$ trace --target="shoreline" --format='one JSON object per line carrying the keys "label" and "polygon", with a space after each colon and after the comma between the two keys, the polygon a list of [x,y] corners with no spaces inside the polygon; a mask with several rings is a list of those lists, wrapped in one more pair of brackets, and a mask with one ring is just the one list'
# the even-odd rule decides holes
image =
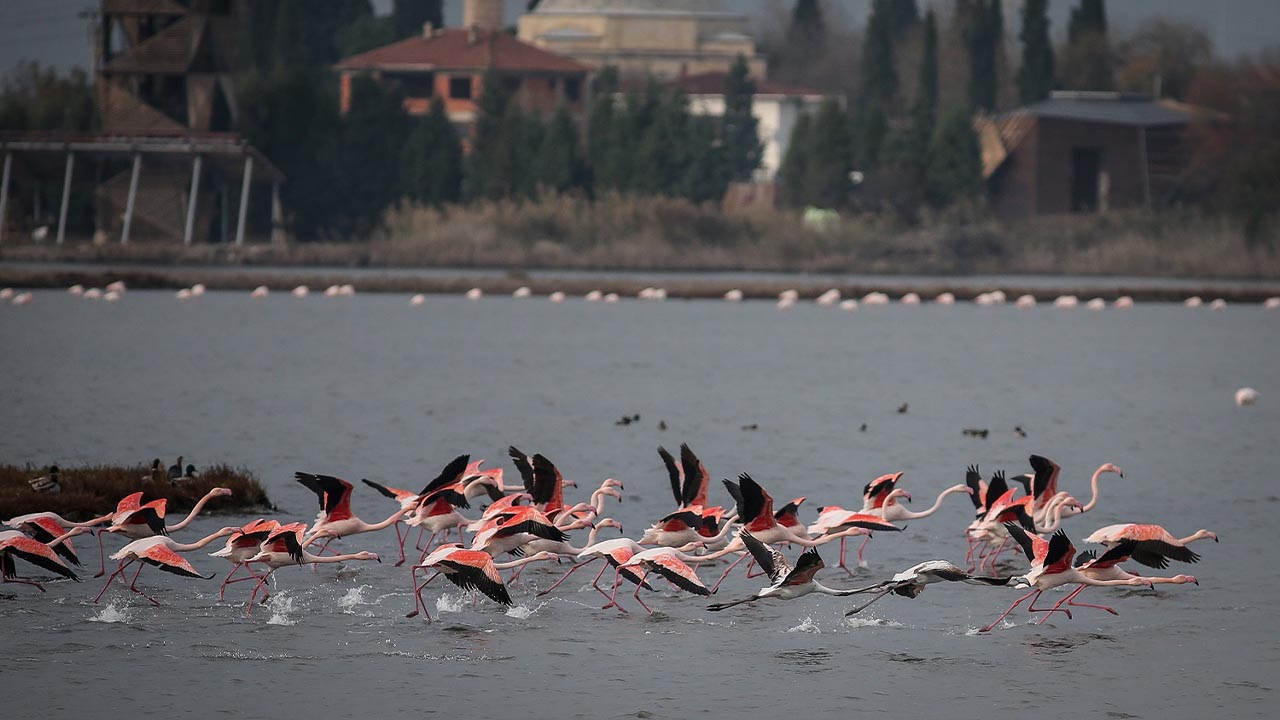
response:
{"label": "shoreline", "polygon": [[0,287],[31,289],[64,289],[76,284],[98,288],[120,279],[131,290],[176,290],[202,282],[209,290],[248,291],[264,285],[274,292],[288,291],[301,284],[317,292],[331,285],[353,284],[358,292],[449,295],[478,288],[487,294],[506,295],[526,286],[535,297],[559,291],[573,298],[595,290],[632,297],[659,281],[670,299],[720,299],[729,289],[740,289],[746,299],[775,299],[782,290],[795,289],[802,299],[811,299],[834,287],[845,297],[860,298],[870,292],[886,292],[895,298],[912,291],[926,301],[945,291],[955,294],[957,300],[970,300],[984,292],[1000,289],[1011,299],[1026,293],[1042,301],[1070,293],[1082,301],[1096,297],[1111,300],[1126,294],[1138,301],[1181,301],[1192,295],[1232,302],[1259,302],[1280,294],[1280,281],[1249,279],[1196,279],[1129,277],[1106,278],[1043,275],[921,276],[899,275],[856,276],[736,272],[532,270],[532,274],[489,268],[370,267],[240,266],[236,265],[168,266],[127,263],[42,262],[30,263],[0,261]]}

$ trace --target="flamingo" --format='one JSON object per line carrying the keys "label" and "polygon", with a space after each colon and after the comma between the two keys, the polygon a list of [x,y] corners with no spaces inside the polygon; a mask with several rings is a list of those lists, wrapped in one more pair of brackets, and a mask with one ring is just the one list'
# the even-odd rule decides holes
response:
{"label": "flamingo", "polygon": [[1064,519],[1091,511],[1097,505],[1099,498],[1099,480],[1103,474],[1111,473],[1123,478],[1124,474],[1121,468],[1111,463],[1104,463],[1097,468],[1091,477],[1091,484],[1092,496],[1089,502],[1082,505],[1071,494],[1061,491],[1057,492],[1046,501],[1035,515],[1037,527],[1047,519],[1049,502],[1056,498],[1063,499],[1062,515]]}
{"label": "flamingo", "polygon": [[[873,530],[896,531],[902,530],[879,515],[866,512],[853,512],[837,506],[824,506],[819,509],[819,518],[806,529],[810,536],[839,536],[841,540],[840,552],[838,566],[852,576],[853,572],[846,566],[846,543],[849,536],[864,534],[869,540]],[[865,539],[857,553],[859,567],[867,567],[862,554],[866,543]]]}
{"label": "flamingo", "polygon": [[[462,539],[461,528],[471,522],[456,511],[455,507],[470,508],[463,487],[464,474],[469,467],[470,456],[463,454],[448,463],[438,476],[428,483],[419,494],[395,488],[389,488],[366,479],[361,481],[382,494],[397,501],[401,507],[401,514],[409,514],[407,525],[419,527],[419,542],[425,529],[431,529],[432,533],[423,552],[425,556],[436,536],[442,529],[446,534],[451,529],[458,528],[459,538]],[[400,552],[396,567],[405,562],[404,547],[408,532],[401,534],[399,524],[395,524]]]}
{"label": "flamingo", "polygon": [[794,568],[788,562],[782,553],[765,545],[753,536],[749,530],[743,528],[739,533],[739,538],[747,548],[756,562],[770,578],[770,585],[745,598],[709,605],[706,609],[716,612],[741,604],[768,598],[790,600],[814,593],[836,596],[848,596],[859,590],[839,590],[828,587],[814,580],[815,574],[825,566],[816,548],[809,548],[800,555]]}
{"label": "flamingo", "polygon": [[[366,561],[371,560],[381,563],[380,557],[376,553],[364,551],[354,553],[325,556],[314,555],[306,551],[306,547],[318,538],[331,536],[333,531],[325,527],[317,531],[313,528],[312,536],[304,541],[303,536],[307,529],[305,523],[293,523],[281,526],[272,531],[261,545],[259,553],[249,559],[245,563],[261,563],[267,566],[268,571],[261,575],[252,592],[247,608],[246,615],[251,615],[258,593],[279,568],[291,565],[334,563],[350,561]],[[263,590],[263,603],[268,599],[268,593]]]}
{"label": "flamingo", "polygon": [[804,527],[798,518],[799,508],[807,498],[803,496],[793,499],[773,514],[778,524],[802,532],[798,529]]}
{"label": "flamingo", "polygon": [[[1083,575],[1098,581],[1114,581],[1121,582],[1135,579],[1149,583],[1154,590],[1154,584],[1183,584],[1190,583],[1199,584],[1197,579],[1193,576],[1181,574],[1171,577],[1159,577],[1139,576],[1128,572],[1119,567],[1119,563],[1127,561],[1136,544],[1133,540],[1125,540],[1110,547],[1100,557],[1091,551],[1082,552],[1075,560],[1075,568]],[[1088,585],[1082,584],[1054,606],[1051,610],[1056,610],[1064,604],[1078,605],[1072,602]],[[1090,607],[1099,607],[1115,614],[1114,610],[1100,606],[1084,605]]]}
{"label": "flamingo", "polygon": [[1212,539],[1218,543],[1217,534],[1203,528],[1192,535],[1178,539],[1161,526],[1152,524],[1118,524],[1101,528],[1085,538],[1085,542],[1102,544],[1108,548],[1127,540],[1134,541],[1134,548],[1131,556],[1134,561],[1152,568],[1163,569],[1168,568],[1168,559],[1189,563],[1199,562],[1199,555],[1187,548],[1187,544],[1204,539]]}
{"label": "flamingo", "polygon": [[567,486],[576,488],[577,484],[572,481],[566,481],[556,466],[547,458],[540,454],[534,454],[531,458],[514,446],[510,446],[508,451],[522,478],[526,491],[532,496],[532,503],[558,525],[572,521],[583,513],[594,513],[594,507],[587,503],[580,503],[571,507],[565,505],[563,499],[563,488]]}
{"label": "flamingo", "polygon": [[17,531],[0,531],[0,583],[10,583],[30,585],[45,593],[43,585],[34,581],[17,579],[14,561],[15,557],[69,579],[80,582],[79,578],[64,562],[55,550],[72,537],[90,531],[83,527],[75,527],[46,543]]}
{"label": "flamingo", "polygon": [[[210,554],[210,556],[224,558],[234,565],[220,585],[219,599],[224,601],[227,584],[250,580],[259,580],[260,578],[246,563],[260,551],[260,546],[272,532],[280,527],[279,521],[258,519],[243,526],[228,538],[225,547]],[[232,580],[236,572],[243,567],[250,573],[249,577]]]}
{"label": "flamingo", "polygon": [[846,617],[856,614],[890,593],[913,599],[923,593],[927,585],[942,582],[959,582],[976,585],[1003,586],[1009,583],[1009,578],[984,577],[972,575],[945,560],[932,560],[920,563],[894,575],[891,579],[878,584],[855,590],[848,594],[858,594],[868,592],[879,592],[871,600],[845,613]]}
{"label": "flamingo", "polygon": [[[592,587],[608,599],[611,595],[599,587],[597,583],[609,567],[617,568],[636,554],[646,551],[644,547],[633,540],[624,537],[589,544],[576,555],[577,562],[558,580],[551,586],[537,594],[540,597],[549,593],[565,581],[574,571],[602,558],[607,561],[592,582]],[[621,573],[629,581],[636,584],[643,584],[646,589],[654,590],[641,576],[629,568]],[[705,544],[700,541],[694,541],[675,549],[681,552],[688,552]]]}
{"label": "flamingo", "polygon": [[699,540],[709,544],[719,544],[729,533],[729,524],[720,525],[725,516],[723,507],[706,507],[710,477],[704,465],[687,444],[681,444],[679,464],[665,447],[659,446],[658,452],[667,470],[672,493],[677,507],[676,511],[663,517],[645,532],[639,543],[675,547]]}
{"label": "flamingo", "polygon": [[141,501],[143,496],[142,492],[133,493],[120,500],[111,518],[111,525],[98,533],[101,569],[94,577],[102,577],[105,573],[105,559],[102,539],[104,533],[113,533],[122,535],[131,540],[138,540],[157,535],[164,535],[184,529],[199,515],[207,503],[217,497],[231,496],[232,492],[229,488],[216,487],[212,489],[198,501],[185,518],[177,523],[170,525],[164,523],[167,501],[164,497],[144,504]]}
{"label": "flamingo", "polygon": [[[709,596],[713,591],[707,589],[695,572],[687,563],[700,561],[699,557],[686,555],[675,549],[664,547],[657,547],[635,554],[616,568],[613,590],[609,604],[604,608],[615,607],[622,612],[627,612],[616,602],[616,593],[624,570],[635,568],[640,574],[641,580],[650,571],[657,573],[677,588],[696,595]],[[644,584],[638,583],[634,595],[635,599],[651,616],[654,611],[640,599],[639,594]]]}
{"label": "flamingo", "polygon": [[398,509],[383,521],[371,524],[354,515],[350,507],[351,496],[353,488],[352,484],[342,479],[332,476],[295,472],[295,479],[316,494],[320,504],[320,511],[311,529],[313,535],[322,531],[326,532],[326,540],[319,553],[324,553],[332,539],[358,534],[378,531],[398,523],[404,511]]}
{"label": "flamingo", "polygon": [[617,528],[622,533],[622,524],[611,518],[606,518],[596,523],[589,532],[586,544],[582,547],[573,547],[568,540],[562,541],[556,541],[539,538],[531,541],[521,548],[526,552],[551,552],[558,556],[563,555],[577,556],[596,543],[597,536],[600,530],[607,527]]}
{"label": "flamingo", "polygon": [[898,495],[890,494],[883,506],[879,509],[879,513],[869,513],[878,514],[886,520],[892,522],[919,519],[931,516],[939,510],[945,497],[952,494],[961,493],[971,493],[970,488],[964,484],[958,484],[942,490],[931,507],[918,512],[912,512],[897,502],[897,497],[904,497],[909,503],[912,499],[910,494],[905,491],[897,490]]}
{"label": "flamingo", "polygon": [[[532,540],[539,538],[560,542],[567,540],[569,536],[562,528],[556,526],[545,514],[534,507],[524,506],[501,513],[489,521],[489,525],[480,531],[473,537],[471,549],[495,555],[516,550]],[[582,524],[590,521],[577,521]]]}
{"label": "flamingo", "polygon": [[155,606],[160,606],[159,602],[135,587],[137,580],[144,566],[150,564],[161,570],[189,578],[209,579],[215,575],[203,576],[179,553],[199,550],[215,540],[236,533],[240,528],[225,527],[193,543],[179,543],[164,535],[155,535],[134,540],[112,555],[111,559],[120,561],[118,568],[111,573],[99,594],[94,599],[95,605],[118,576],[123,584],[123,573],[130,564],[139,563],[137,571],[128,587],[132,591],[147,599]]}
{"label": "flamingo", "polygon": [[[1010,578],[1008,583],[1016,587],[1033,588],[1030,592],[1017,600],[991,624],[983,628],[979,632],[988,632],[1024,601],[1030,598],[1029,612],[1046,612],[1037,623],[1041,624],[1054,612],[1064,612],[1070,620],[1070,610],[1056,606],[1052,608],[1034,608],[1035,601],[1046,590],[1068,584],[1079,584],[1083,586],[1152,586],[1149,581],[1138,577],[1122,580],[1097,580],[1075,569],[1071,564],[1076,551],[1066,534],[1060,529],[1048,540],[1027,533],[1023,528],[1013,523],[1006,523],[1005,527],[1010,536],[1021,546],[1032,566],[1029,572],[1023,576]],[[1064,604],[1105,610],[1113,614],[1119,614],[1109,607],[1072,602],[1074,595],[1079,593],[1072,593],[1058,605]]]}
{"label": "flamingo", "polygon": [[[465,549],[460,544],[451,543],[439,547],[419,564],[411,567],[411,575],[414,586],[415,607],[406,617],[411,618],[417,616],[420,606],[423,617],[430,623],[430,618],[421,596],[422,590],[441,573],[462,590],[477,590],[501,605],[509,606],[513,603],[498,570],[525,566],[530,563],[557,558],[554,552],[543,552],[508,562],[496,563],[489,553]],[[416,573],[420,569],[435,569],[436,573],[419,585]]]}
{"label": "flamingo", "polygon": [[[92,528],[109,521],[113,517],[111,513],[80,523],[71,522],[53,512],[38,512],[15,517],[5,521],[4,525],[20,531],[43,543],[49,543],[55,538],[65,533],[67,528]],[[67,561],[77,566],[82,565],[69,542],[65,541],[55,546],[55,552]]]}

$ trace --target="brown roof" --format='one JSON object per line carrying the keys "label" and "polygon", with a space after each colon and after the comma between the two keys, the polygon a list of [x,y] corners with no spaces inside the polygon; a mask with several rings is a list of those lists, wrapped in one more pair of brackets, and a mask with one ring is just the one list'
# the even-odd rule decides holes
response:
{"label": "brown roof", "polygon": [[[723,94],[729,73],[719,71],[680,76],[671,82],[687,94]],[[754,79],[756,94],[767,95],[781,95],[791,97],[814,96],[822,96],[827,94],[819,90],[800,86],[784,84],[769,80]]]}
{"label": "brown roof", "polygon": [[546,51],[521,41],[505,32],[461,29],[443,29],[428,38],[416,36],[343,59],[335,67],[340,70],[419,67],[423,69],[458,70],[483,70],[492,69],[511,72],[545,72],[571,74],[584,74],[589,71],[587,67],[567,57]]}

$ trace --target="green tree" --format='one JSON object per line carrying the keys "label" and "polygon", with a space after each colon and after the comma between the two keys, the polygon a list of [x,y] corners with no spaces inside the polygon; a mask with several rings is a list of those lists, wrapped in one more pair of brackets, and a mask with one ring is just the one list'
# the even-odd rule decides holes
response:
{"label": "green tree", "polygon": [[337,61],[340,55],[338,38],[342,29],[373,15],[369,0],[327,0],[320,2],[305,0],[255,0],[241,3],[237,16],[239,24],[238,66],[243,70],[253,69],[268,73],[273,67],[287,67],[327,65]]}
{"label": "green tree", "polygon": [[1026,105],[1048,98],[1054,84],[1054,53],[1050,37],[1050,23],[1047,13],[1048,0],[1026,0],[1022,10],[1022,24],[1019,37],[1022,45],[1022,60],[1017,76],[1020,101]]}
{"label": "green tree", "polygon": [[689,116],[686,96],[676,89],[663,92],[647,91],[646,95],[653,98],[651,111],[648,102],[638,104],[639,114],[633,115],[637,128],[643,128],[634,160],[632,187],[639,192],[651,194],[668,194],[671,188],[680,186],[689,163],[690,144],[688,128]]}
{"label": "green tree", "polygon": [[625,106],[620,104],[615,94],[618,86],[616,67],[606,67],[596,76],[594,91],[594,98],[588,122],[589,129],[587,153],[591,176],[591,186],[597,190],[625,190],[629,182],[631,150],[629,122]]}
{"label": "green tree", "polygon": [[877,101],[883,104],[889,103],[896,93],[898,81],[894,65],[893,34],[890,17],[883,9],[883,4],[875,2],[866,28],[863,49],[862,85],[864,101]]}
{"label": "green tree", "polygon": [[538,185],[561,192],[580,186],[582,182],[582,174],[578,135],[568,110],[562,103],[556,109],[542,135],[533,171]]}
{"label": "green tree", "polygon": [[884,108],[878,100],[872,99],[866,105],[859,125],[860,129],[860,151],[857,156],[862,169],[867,170],[874,169],[879,165],[881,152],[888,130],[888,120]]}
{"label": "green tree", "polygon": [[[724,97],[725,108],[720,123],[720,143],[722,147],[725,165],[725,175],[732,181],[748,181],[760,163],[762,148],[758,133],[758,122],[752,111],[755,84],[748,75],[749,71],[743,56],[739,55],[726,78]],[[716,138],[712,136],[711,141],[715,142]]]}
{"label": "green tree", "polygon": [[415,119],[402,156],[401,174],[403,191],[407,197],[420,203],[436,205],[457,201],[460,197],[462,173],[462,152],[457,134],[446,114],[443,101],[436,97],[431,104],[430,112],[424,117]]}
{"label": "green tree", "polygon": [[343,118],[338,158],[345,218],[341,229],[353,236],[362,237],[379,224],[383,210],[399,198],[400,157],[407,132],[407,117],[403,110],[403,98],[396,89],[386,87],[368,78],[356,78],[352,85],[351,108]]}
{"label": "green tree", "polygon": [[397,38],[405,38],[421,34],[426,23],[430,22],[435,29],[443,28],[444,24],[442,0],[393,0],[390,18],[394,26]]}
{"label": "green tree", "polygon": [[499,163],[498,156],[501,149],[504,122],[511,99],[511,94],[501,75],[491,70],[482,77],[480,95],[477,102],[478,107],[473,133],[472,151],[468,157],[464,169],[463,194],[467,199],[505,194],[496,188],[505,187],[506,179],[491,180],[490,176]]}
{"label": "green tree", "polygon": [[1104,0],[1081,0],[1080,5],[1072,9],[1069,17],[1068,30],[1068,42],[1073,43],[1090,33],[1095,33],[1106,35],[1108,31]]}
{"label": "green tree", "polygon": [[810,56],[819,54],[825,38],[825,24],[820,0],[798,0],[793,8],[787,34],[787,41],[790,46],[804,49]]}
{"label": "green tree", "polygon": [[0,130],[90,130],[98,126],[92,85],[85,71],[79,68],[72,68],[65,77],[59,75],[56,70],[33,61],[19,61],[16,67],[5,75],[0,85]]}
{"label": "green tree", "polygon": [[930,151],[930,159],[926,173],[924,191],[926,202],[935,207],[944,207],[964,199],[977,197],[982,190],[981,160],[979,144],[968,113],[964,109],[954,108],[944,115],[932,140]]}
{"label": "green tree", "polygon": [[850,136],[848,118],[838,102],[831,97],[822,103],[813,120],[809,131],[808,156],[806,164],[805,197],[807,203],[828,208],[838,208],[846,206],[851,188],[852,141]]}
{"label": "green tree", "polygon": [[917,107],[917,113],[923,113],[930,126],[929,135],[936,112],[939,88],[938,43],[936,17],[932,7],[926,14],[923,26],[923,46]]}
{"label": "green tree", "polygon": [[998,73],[999,69],[998,57],[1003,40],[1003,21],[1000,0],[964,0],[957,4],[957,15],[968,54],[969,66],[968,98],[971,105],[974,109],[995,110],[997,106]]}
{"label": "green tree", "polygon": [[1108,35],[1104,0],[1081,0],[1081,4],[1071,11],[1068,28],[1068,44],[1063,54],[1060,75],[1061,84],[1069,89],[1092,90],[1111,90],[1114,86],[1114,65],[1113,52]]}
{"label": "green tree", "polygon": [[1184,100],[1195,76],[1213,60],[1213,45],[1205,31],[1193,24],[1154,18],[1144,23],[1122,44],[1118,54],[1124,61],[1117,71],[1117,83],[1120,90],[1156,94]]}
{"label": "green tree", "polygon": [[719,201],[724,197],[729,179],[727,169],[731,164],[724,156],[728,148],[717,141],[720,129],[716,118],[705,116],[688,116],[686,122],[686,147],[685,164],[677,190],[679,195],[695,202]]}
{"label": "green tree", "polygon": [[920,21],[920,17],[916,0],[873,0],[872,12],[883,14],[886,19],[886,25],[892,35],[896,38]]}
{"label": "green tree", "polygon": [[779,171],[779,180],[783,189],[784,201],[792,207],[800,207],[806,204],[808,199],[806,188],[810,150],[811,116],[806,112],[798,117],[789,137],[788,146]]}

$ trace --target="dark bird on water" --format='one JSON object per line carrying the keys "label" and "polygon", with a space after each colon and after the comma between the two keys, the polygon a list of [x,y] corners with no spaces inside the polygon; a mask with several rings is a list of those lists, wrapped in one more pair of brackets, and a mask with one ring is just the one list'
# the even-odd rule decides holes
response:
{"label": "dark bird on water", "polygon": [[901,406],[898,407],[897,412],[900,414],[904,414],[908,412],[909,404],[904,402]]}

